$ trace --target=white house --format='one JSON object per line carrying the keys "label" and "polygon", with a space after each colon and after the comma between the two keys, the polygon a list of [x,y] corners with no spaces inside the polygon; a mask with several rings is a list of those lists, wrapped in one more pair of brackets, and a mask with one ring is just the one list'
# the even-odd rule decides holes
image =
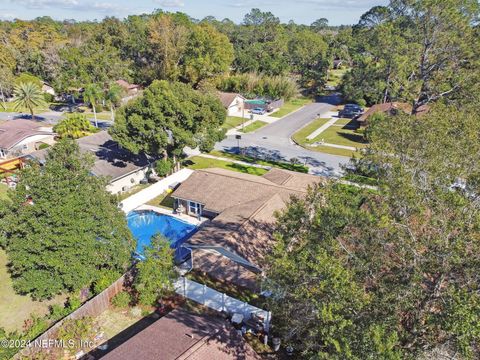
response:
{"label": "white house", "polygon": [[[95,156],[95,161],[91,171],[92,175],[105,177],[109,179],[109,183],[107,189],[110,193],[117,194],[127,191],[131,188],[147,178],[147,174],[151,161],[144,155],[135,155],[128,151],[120,147],[118,143],[113,140],[107,131],[101,131],[92,135],[81,138],[77,140],[81,152],[86,153],[90,153]],[[46,150],[40,150],[29,155],[29,157],[44,163],[46,156]]]}
{"label": "white house", "polygon": [[55,142],[55,134],[51,127],[46,127],[43,123],[35,121],[20,119],[10,120],[0,124],[0,158],[4,159],[13,158],[26,155],[40,149],[42,144],[51,145]]}
{"label": "white house", "polygon": [[241,113],[244,108],[244,104],[245,98],[241,95],[237,93],[232,93],[218,92],[218,96],[223,105],[227,111],[227,116],[237,116]]}

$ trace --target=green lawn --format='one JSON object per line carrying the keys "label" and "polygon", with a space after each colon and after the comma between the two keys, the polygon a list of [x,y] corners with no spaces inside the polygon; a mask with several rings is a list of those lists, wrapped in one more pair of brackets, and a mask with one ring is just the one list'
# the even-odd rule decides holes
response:
{"label": "green lawn", "polygon": [[300,164],[294,164],[287,162],[282,162],[266,160],[257,159],[250,156],[244,155],[235,154],[214,150],[210,152],[211,155],[221,157],[247,162],[254,163],[261,165],[270,166],[287,170],[300,172],[304,173],[308,173],[308,167]]}
{"label": "green lawn", "polygon": [[138,184],[127,191],[117,195],[118,199],[119,203],[120,202],[144,189],[150,185],[152,184]]}
{"label": "green lawn", "polygon": [[247,126],[243,129],[240,129],[241,132],[247,133],[252,132],[259,129],[268,124],[267,122],[257,120]]}
{"label": "green lawn", "polygon": [[[16,110],[15,111],[13,102],[0,102],[0,112],[12,112],[29,113],[29,111],[25,109]],[[47,107],[43,107],[35,108],[33,113],[37,114],[49,111],[51,110]]]}
{"label": "green lawn", "polygon": [[301,145],[306,144],[307,142],[306,137],[313,133],[316,130],[321,126],[325,124],[329,119],[322,118],[318,118],[305,126],[295,133],[292,137],[294,141]]}
{"label": "green lawn", "polygon": [[225,123],[222,126],[223,129],[228,130],[236,127],[242,124],[244,120],[245,121],[248,121],[248,119],[246,119],[239,117],[227,116]]}
{"label": "green lawn", "polygon": [[343,77],[350,69],[348,68],[343,68],[341,69],[332,69],[328,70],[328,79],[326,83],[327,86],[339,86]]}
{"label": "green lawn", "polygon": [[7,264],[8,262],[6,252],[2,249],[0,249],[0,328],[2,327],[9,331],[22,330],[23,322],[29,318],[31,314],[35,314],[43,316],[49,312],[49,306],[53,304],[63,304],[67,296],[59,296],[52,300],[40,302],[41,301],[34,301],[28,296],[16,294],[13,289],[10,275],[7,270]]}
{"label": "green lawn", "polygon": [[174,199],[170,196],[172,192],[164,192],[164,193],[146,203],[153,206],[160,207],[161,207],[169,209],[173,209],[174,205]]}
{"label": "green lawn", "polygon": [[292,99],[286,102],[285,103],[280,109],[272,114],[270,115],[273,117],[282,117],[298,109],[307,104],[312,102],[312,100],[308,98],[303,97],[299,97],[301,98]]}
{"label": "green lawn", "polygon": [[344,129],[341,127],[331,126],[310,142],[315,142],[323,140],[324,142],[334,144],[354,147],[358,148],[362,148],[366,147],[366,143],[365,143],[362,135],[357,133],[353,130],[348,129]]}
{"label": "green lawn", "polygon": [[312,146],[310,145],[316,142],[323,141],[327,143],[354,147],[359,149],[363,148],[367,145],[364,141],[362,135],[357,133],[353,130],[345,129],[340,126],[335,126],[335,124],[340,125],[346,125],[350,120],[346,119],[340,119],[333,125],[312,140],[308,140],[305,138],[327,121],[327,119],[316,119],[293,135],[293,140],[300,145],[311,150],[321,152],[337,155],[352,157],[354,155],[359,155],[359,151],[354,151],[326,146]]}
{"label": "green lawn", "polygon": [[261,175],[266,174],[267,170],[250,166],[246,166],[224,161],[194,156],[184,161],[184,165],[189,168],[194,170],[208,168],[223,168],[229,170],[250,174],[255,175]]}

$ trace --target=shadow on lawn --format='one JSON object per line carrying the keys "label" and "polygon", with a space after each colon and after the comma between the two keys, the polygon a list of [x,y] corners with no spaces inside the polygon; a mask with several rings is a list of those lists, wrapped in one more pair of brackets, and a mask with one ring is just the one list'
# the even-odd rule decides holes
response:
{"label": "shadow on lawn", "polygon": [[363,135],[358,134],[354,134],[342,132],[338,132],[338,135],[350,141],[362,144],[366,144],[367,143],[364,138]]}

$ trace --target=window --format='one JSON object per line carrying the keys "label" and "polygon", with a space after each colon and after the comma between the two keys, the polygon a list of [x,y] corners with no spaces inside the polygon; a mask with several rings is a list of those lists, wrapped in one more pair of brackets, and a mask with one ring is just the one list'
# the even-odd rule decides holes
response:
{"label": "window", "polygon": [[201,204],[189,201],[189,207],[188,209],[190,214],[198,215],[201,214],[202,208]]}

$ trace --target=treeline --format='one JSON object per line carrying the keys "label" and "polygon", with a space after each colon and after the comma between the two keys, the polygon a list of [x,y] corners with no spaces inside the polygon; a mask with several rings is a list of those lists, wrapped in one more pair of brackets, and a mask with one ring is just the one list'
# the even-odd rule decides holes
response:
{"label": "treeline", "polygon": [[196,88],[214,83],[214,79],[231,73],[238,74],[253,73],[282,78],[281,82],[286,83],[291,79],[299,80],[299,85],[313,92],[325,83],[327,69],[335,57],[342,56],[342,47],[337,38],[343,31],[329,28],[326,19],[320,19],[310,26],[283,23],[271,13],[253,9],[239,25],[227,19],[219,21],[210,16],[200,21],[193,19],[182,13],[165,13],[160,11],[150,14],[130,16],[123,20],[112,17],[106,18],[100,22],[89,22],[55,21],[48,17],[43,17],[30,21],[17,20],[0,22],[0,82],[3,92],[11,94],[15,77],[26,72],[48,82],[59,92],[70,92],[90,84],[108,84],[116,80],[121,79],[147,86],[155,80],[179,81],[190,84]]}
{"label": "treeline", "polygon": [[478,2],[474,0],[447,0],[443,1],[393,1],[387,6],[376,6],[364,14],[357,25],[352,28],[352,35],[348,40],[348,47],[353,69],[344,77],[342,92],[350,100],[369,105],[391,101],[404,101],[413,105],[413,112],[426,105],[436,101],[451,102],[470,98],[478,89],[480,73],[479,66],[480,48],[478,18]]}

